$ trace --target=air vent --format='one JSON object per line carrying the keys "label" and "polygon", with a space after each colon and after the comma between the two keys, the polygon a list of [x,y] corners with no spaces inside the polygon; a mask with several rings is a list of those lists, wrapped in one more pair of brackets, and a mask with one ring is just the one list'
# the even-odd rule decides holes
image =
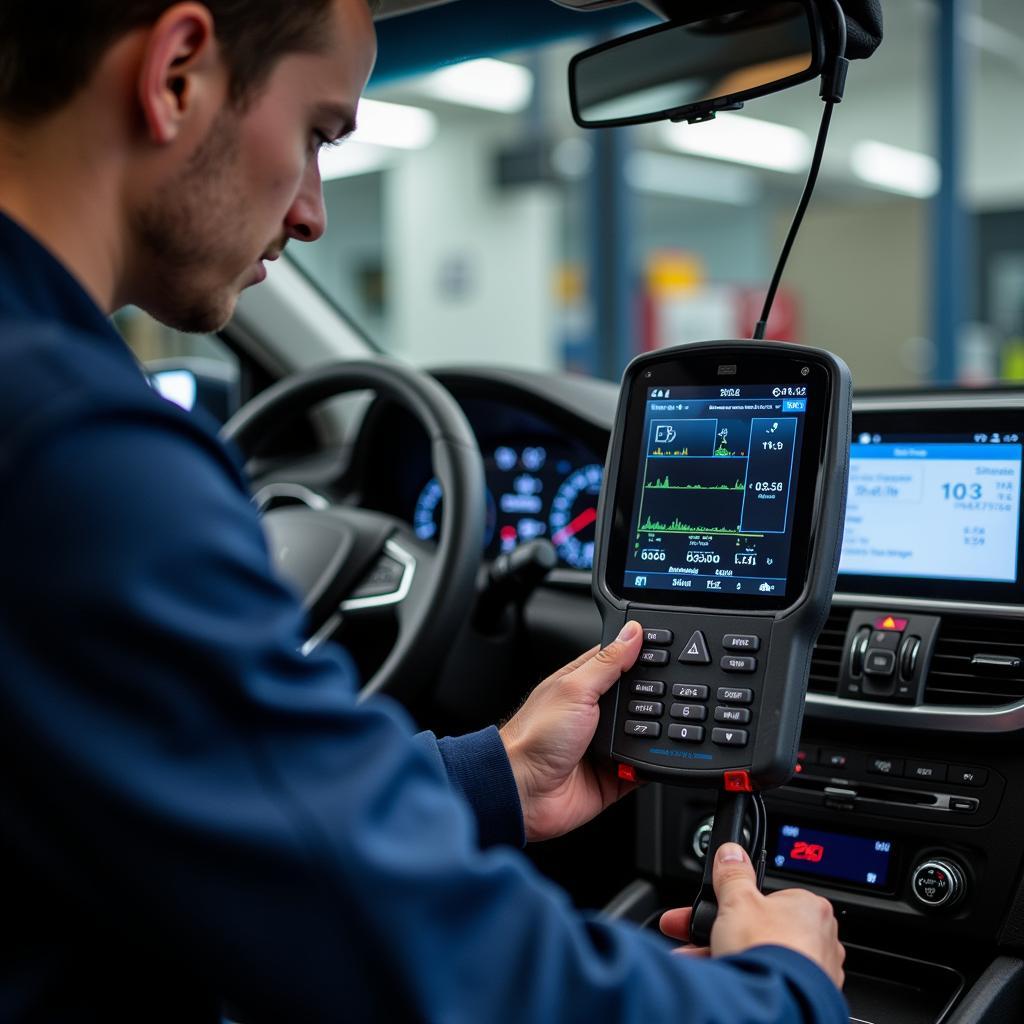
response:
{"label": "air vent", "polygon": [[809,692],[834,696],[837,692],[846,634],[852,611],[847,608],[833,607],[814,648],[811,663],[809,682]]}
{"label": "air vent", "polygon": [[935,705],[995,706],[1017,702],[1024,696],[1024,622],[964,616],[949,616],[943,615],[924,693],[924,703]]}

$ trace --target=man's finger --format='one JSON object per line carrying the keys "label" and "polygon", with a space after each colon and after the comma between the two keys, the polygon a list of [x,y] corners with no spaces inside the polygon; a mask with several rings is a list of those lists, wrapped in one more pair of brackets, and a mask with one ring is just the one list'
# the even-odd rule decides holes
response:
{"label": "man's finger", "polygon": [[571,674],[572,681],[578,686],[580,690],[595,702],[617,681],[621,674],[631,668],[639,654],[642,640],[642,629],[639,623],[630,620],[623,628],[616,640],[600,650],[586,661]]}
{"label": "man's finger", "polygon": [[725,843],[717,851],[713,868],[713,883],[719,906],[722,909],[742,903],[759,894],[755,873],[748,856],[741,846],[735,843]]}
{"label": "man's finger", "polygon": [[662,933],[672,938],[683,940],[689,939],[689,933],[692,911],[691,907],[672,909],[663,913],[659,921],[659,927]]}

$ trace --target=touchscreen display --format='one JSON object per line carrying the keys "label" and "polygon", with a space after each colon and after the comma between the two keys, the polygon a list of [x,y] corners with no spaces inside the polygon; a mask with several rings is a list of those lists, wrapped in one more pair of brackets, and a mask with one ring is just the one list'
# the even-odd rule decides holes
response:
{"label": "touchscreen display", "polygon": [[841,574],[1012,583],[1017,580],[1022,448],[1018,434],[978,433],[960,438],[950,435],[889,436],[877,434],[855,436],[851,451],[850,479],[840,570]]}
{"label": "touchscreen display", "polygon": [[786,593],[801,448],[810,387],[762,385],[727,387],[648,387],[630,530],[630,547],[625,562],[624,586],[637,589],[776,597]]}
{"label": "touchscreen display", "polygon": [[779,870],[840,880],[873,888],[883,889],[888,882],[893,845],[889,839],[860,837],[811,829],[791,824],[782,824],[779,830],[772,864]]}

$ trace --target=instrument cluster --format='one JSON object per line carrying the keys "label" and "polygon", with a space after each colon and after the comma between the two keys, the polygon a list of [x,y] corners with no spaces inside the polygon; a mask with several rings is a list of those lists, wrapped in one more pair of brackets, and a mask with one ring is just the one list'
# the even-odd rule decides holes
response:
{"label": "instrument cluster", "polygon": [[[542,437],[535,437],[482,446],[487,483],[487,513],[485,535],[485,556],[491,558],[514,549],[518,545],[544,536],[552,542],[563,566],[590,571],[593,561],[598,498],[603,474],[603,465],[578,445]],[[438,536],[444,500],[437,478],[425,480],[415,502],[412,519],[416,535],[425,540]]]}

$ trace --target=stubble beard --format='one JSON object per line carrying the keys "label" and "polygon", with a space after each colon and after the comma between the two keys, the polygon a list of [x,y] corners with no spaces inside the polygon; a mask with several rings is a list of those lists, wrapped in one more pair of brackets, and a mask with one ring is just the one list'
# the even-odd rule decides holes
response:
{"label": "stubble beard", "polygon": [[[233,240],[244,233],[244,211],[238,199],[238,115],[229,109],[220,113],[176,180],[162,184],[150,201],[136,211],[132,224],[147,279],[140,284],[140,306],[162,323],[179,331],[201,333],[216,332],[231,319],[240,289],[239,279],[246,268]],[[218,280],[218,274],[227,277],[224,267],[238,261],[240,265],[233,279]]]}

